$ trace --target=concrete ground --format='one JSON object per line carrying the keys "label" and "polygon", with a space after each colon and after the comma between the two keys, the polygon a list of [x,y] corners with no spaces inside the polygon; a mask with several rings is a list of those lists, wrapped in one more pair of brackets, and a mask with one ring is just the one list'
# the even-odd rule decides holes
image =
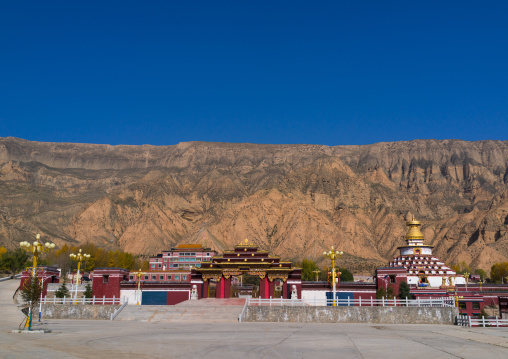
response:
{"label": "concrete ground", "polygon": [[17,328],[20,318],[12,301],[12,296],[19,281],[12,280],[0,283],[0,358],[215,358],[405,358],[479,358],[483,359],[498,358],[508,358],[508,328],[469,328],[440,325],[391,325],[343,324],[257,323],[155,323],[78,320],[46,320],[44,325],[54,332],[47,334],[14,334],[9,331]]}

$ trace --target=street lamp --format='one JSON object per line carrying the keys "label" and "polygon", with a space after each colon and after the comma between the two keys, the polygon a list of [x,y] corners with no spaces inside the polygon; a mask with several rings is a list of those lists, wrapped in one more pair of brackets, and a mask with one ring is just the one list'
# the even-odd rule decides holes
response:
{"label": "street lamp", "polygon": [[[37,265],[38,259],[40,254],[51,251],[55,247],[54,243],[47,242],[43,245],[39,242],[40,234],[36,234],[36,241],[32,243],[32,244],[26,241],[20,242],[21,249],[29,253],[33,253],[32,263],[32,267],[27,268],[27,270],[31,269],[31,284],[37,277]],[[30,330],[32,321],[32,304],[30,301],[30,311],[29,316],[26,322],[25,326]],[[42,285],[43,287],[43,280]]]}
{"label": "street lamp", "polygon": [[320,280],[319,279],[318,277],[319,277],[320,270],[318,269],[319,270],[314,270],[313,273],[315,273],[316,277],[316,281]]}
{"label": "street lamp", "polygon": [[82,250],[80,248],[78,254],[74,254],[72,253],[69,255],[71,259],[78,261],[78,265],[76,281],[75,294],[75,305],[77,302],[77,291],[79,283],[79,276],[81,260],[82,261],[86,259],[91,257],[89,256],[91,255],[87,254],[81,253]]}
{"label": "street lamp", "polygon": [[332,262],[332,278],[333,298],[333,306],[336,306],[336,292],[335,265],[335,261],[336,259],[340,259],[342,257],[343,253],[342,251],[336,251],[334,246],[332,246],[330,251],[326,252],[327,251],[323,252],[323,257],[326,258],[330,259]]}

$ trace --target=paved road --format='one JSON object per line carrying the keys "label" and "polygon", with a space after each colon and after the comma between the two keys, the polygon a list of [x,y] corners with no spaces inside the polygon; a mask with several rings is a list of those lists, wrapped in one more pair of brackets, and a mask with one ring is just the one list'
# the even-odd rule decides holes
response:
{"label": "paved road", "polygon": [[12,302],[12,296],[16,283],[12,280],[0,284],[0,358],[174,358],[336,358],[395,359],[428,358],[432,359],[451,358],[508,358],[508,328],[465,328],[441,325],[398,325],[263,323],[178,323],[153,323],[77,320],[46,320],[47,325],[54,332],[49,334],[13,334],[8,332],[19,324],[19,317]]}

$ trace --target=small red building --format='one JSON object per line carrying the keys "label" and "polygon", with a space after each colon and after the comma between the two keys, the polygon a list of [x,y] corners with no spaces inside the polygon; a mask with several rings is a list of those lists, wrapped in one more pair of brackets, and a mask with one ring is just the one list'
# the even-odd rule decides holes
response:
{"label": "small red building", "polygon": [[[59,283],[60,273],[57,267],[51,266],[38,266],[36,271],[38,279],[42,281],[42,286],[43,290],[42,292],[42,296],[45,297],[47,293],[47,287],[49,283]],[[26,281],[29,280],[32,275],[32,270],[27,270],[25,269],[22,273],[20,283],[20,289],[24,286]]]}

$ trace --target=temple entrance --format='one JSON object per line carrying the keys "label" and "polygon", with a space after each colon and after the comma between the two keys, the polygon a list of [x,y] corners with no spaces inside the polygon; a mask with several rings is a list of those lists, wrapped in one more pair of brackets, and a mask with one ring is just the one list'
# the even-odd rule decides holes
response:
{"label": "temple entrance", "polygon": [[203,282],[203,297],[230,298],[235,298],[248,296],[264,298],[289,298],[287,281],[291,278],[297,285],[301,285],[301,270],[294,268],[290,262],[281,261],[279,257],[270,255],[267,251],[260,250],[254,245],[246,241],[234,247],[234,250],[225,251],[222,255],[215,256],[208,262],[202,262],[201,267],[193,269],[193,275],[201,275]]}

